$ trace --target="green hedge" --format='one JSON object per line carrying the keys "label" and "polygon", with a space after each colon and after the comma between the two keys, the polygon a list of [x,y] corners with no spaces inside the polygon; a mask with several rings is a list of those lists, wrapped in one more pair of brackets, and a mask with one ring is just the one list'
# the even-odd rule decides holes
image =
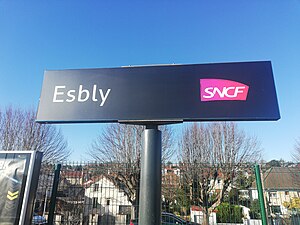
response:
{"label": "green hedge", "polygon": [[243,223],[243,219],[242,221],[243,216],[242,211],[242,207],[241,207],[237,205],[231,205],[228,203],[221,203],[217,208],[217,222],[220,223]]}

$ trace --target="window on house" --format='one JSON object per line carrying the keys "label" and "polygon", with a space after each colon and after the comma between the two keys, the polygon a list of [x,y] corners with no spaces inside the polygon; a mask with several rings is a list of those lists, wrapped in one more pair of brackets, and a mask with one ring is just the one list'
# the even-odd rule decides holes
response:
{"label": "window on house", "polygon": [[122,215],[130,215],[131,213],[131,206],[124,205],[120,205],[119,208],[119,214]]}
{"label": "window on house", "polygon": [[97,208],[98,204],[98,198],[97,197],[93,197],[93,203],[92,201],[93,207],[93,208]]}
{"label": "window on house", "polygon": [[275,213],[279,213],[280,215],[281,211],[280,206],[271,206],[272,213],[277,214]]}
{"label": "window on house", "polygon": [[277,193],[275,192],[270,192],[270,198],[276,198],[277,197]]}
{"label": "window on house", "polygon": [[99,184],[94,184],[94,188],[93,191],[95,192],[99,191]]}
{"label": "window on house", "polygon": [[110,205],[110,199],[107,199],[107,205],[106,203],[107,206]]}

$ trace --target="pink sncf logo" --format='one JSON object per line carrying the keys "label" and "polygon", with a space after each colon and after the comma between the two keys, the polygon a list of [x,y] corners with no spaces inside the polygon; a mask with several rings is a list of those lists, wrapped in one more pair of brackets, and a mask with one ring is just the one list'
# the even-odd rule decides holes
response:
{"label": "pink sncf logo", "polygon": [[246,101],[248,92],[249,86],[246,85],[241,83],[229,80],[219,79],[200,79],[200,89],[201,101],[235,101],[237,100],[242,101]]}

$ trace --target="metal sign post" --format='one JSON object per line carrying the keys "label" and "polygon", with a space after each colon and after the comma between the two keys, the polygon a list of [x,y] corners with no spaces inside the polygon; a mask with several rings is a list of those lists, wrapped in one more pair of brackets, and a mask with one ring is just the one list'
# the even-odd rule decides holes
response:
{"label": "metal sign post", "polygon": [[139,224],[146,225],[161,225],[161,151],[161,131],[159,131],[157,125],[147,125],[145,130],[143,134],[143,150],[141,156],[141,175],[139,199],[140,199],[139,206]]}

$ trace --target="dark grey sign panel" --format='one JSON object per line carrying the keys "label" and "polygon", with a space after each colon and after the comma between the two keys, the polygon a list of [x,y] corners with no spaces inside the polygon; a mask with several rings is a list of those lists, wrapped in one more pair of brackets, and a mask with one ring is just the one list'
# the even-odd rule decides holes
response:
{"label": "dark grey sign panel", "polygon": [[33,204],[34,196],[37,185],[38,179],[38,171],[40,167],[41,159],[41,152],[25,151],[0,151],[0,224],[12,225],[25,224],[31,224],[31,219]]}
{"label": "dark grey sign panel", "polygon": [[46,71],[37,116],[37,122],[63,123],[70,122],[144,122],[163,121],[161,122],[184,121],[245,120],[278,120],[280,117],[272,70],[271,62],[267,61],[258,62],[226,63],[205,64],[158,66],[129,67],[113,68]]}

